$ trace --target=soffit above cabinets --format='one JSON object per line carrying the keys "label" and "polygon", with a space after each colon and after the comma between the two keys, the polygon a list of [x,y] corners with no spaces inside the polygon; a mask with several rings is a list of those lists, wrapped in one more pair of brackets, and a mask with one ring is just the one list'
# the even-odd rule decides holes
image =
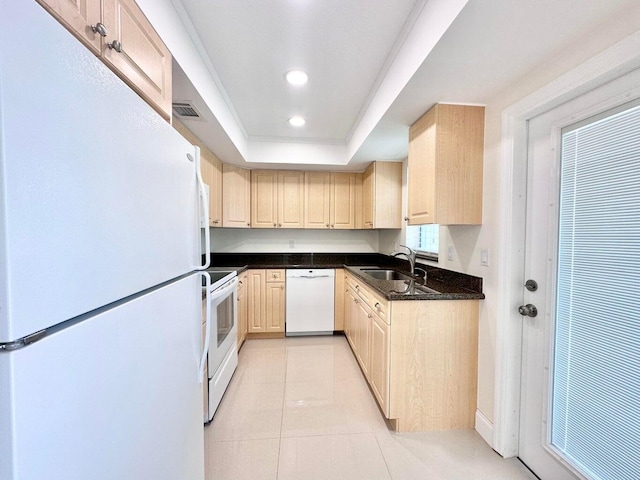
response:
{"label": "soffit above cabinets", "polygon": [[[570,0],[514,2],[510,0],[272,0],[171,0],[211,75],[211,82],[220,92],[226,111],[219,115],[220,106],[204,103],[186,76],[174,83],[174,99],[192,100],[206,119],[211,116],[214,121],[184,122],[223,160],[258,168],[285,168],[362,170],[372,160],[401,160],[407,157],[408,127],[436,102],[485,104],[518,82],[542,85],[640,28],[640,3],[635,0]],[[296,68],[309,73],[308,84],[294,88],[283,79],[286,71]],[[305,116],[306,126],[295,129],[286,122],[293,115]],[[241,135],[226,135],[229,120]],[[138,0],[144,6],[158,0]]]}

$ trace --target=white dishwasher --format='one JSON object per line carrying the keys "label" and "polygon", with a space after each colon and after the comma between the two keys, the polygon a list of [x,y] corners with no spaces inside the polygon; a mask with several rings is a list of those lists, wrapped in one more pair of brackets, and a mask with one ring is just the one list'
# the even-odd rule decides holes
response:
{"label": "white dishwasher", "polygon": [[335,269],[286,269],[286,336],[303,335],[324,335],[333,334],[334,329],[335,281]]}

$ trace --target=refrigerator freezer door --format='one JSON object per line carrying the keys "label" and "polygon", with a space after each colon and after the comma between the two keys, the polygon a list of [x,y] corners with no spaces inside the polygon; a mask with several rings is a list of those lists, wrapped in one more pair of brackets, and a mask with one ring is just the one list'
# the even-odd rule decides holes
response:
{"label": "refrigerator freezer door", "polygon": [[[0,189],[0,343],[9,342],[186,273],[200,264],[200,233],[198,219],[198,194],[194,161],[195,149],[177,132],[34,1],[0,0]],[[23,35],[27,30],[38,35]]]}
{"label": "refrigerator freezer door", "polygon": [[20,350],[0,354],[0,454],[0,478],[26,480],[141,480],[202,480],[204,476],[204,436],[202,424],[203,395],[198,373],[201,345],[201,302],[200,275],[192,275],[89,318]]}

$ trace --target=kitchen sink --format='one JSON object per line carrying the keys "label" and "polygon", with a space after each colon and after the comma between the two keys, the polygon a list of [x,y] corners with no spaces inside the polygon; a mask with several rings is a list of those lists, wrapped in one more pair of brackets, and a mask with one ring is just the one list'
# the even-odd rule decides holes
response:
{"label": "kitchen sink", "polygon": [[376,279],[383,280],[396,280],[409,281],[414,279],[410,275],[404,274],[395,270],[383,269],[361,269],[362,272],[371,277]]}

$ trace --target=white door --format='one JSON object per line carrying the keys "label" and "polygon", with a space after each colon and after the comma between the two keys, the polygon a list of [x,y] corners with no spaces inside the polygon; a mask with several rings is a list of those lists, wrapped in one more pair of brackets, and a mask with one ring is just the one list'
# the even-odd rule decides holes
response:
{"label": "white door", "polygon": [[531,120],[529,130],[526,256],[522,311],[523,337],[519,456],[542,480],[589,479],[640,479],[640,464],[634,451],[640,451],[640,352],[638,332],[640,328],[640,309],[633,293],[639,287],[640,259],[640,174],[640,112],[632,102],[639,97],[640,72],[636,71]]}

